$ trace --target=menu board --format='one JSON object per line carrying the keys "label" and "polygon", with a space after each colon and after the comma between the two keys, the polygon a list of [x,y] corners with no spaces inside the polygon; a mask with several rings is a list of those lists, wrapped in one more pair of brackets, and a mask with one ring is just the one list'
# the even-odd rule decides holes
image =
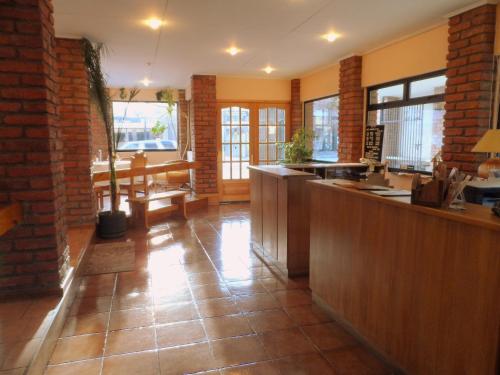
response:
{"label": "menu board", "polygon": [[381,161],[383,144],[384,134],[384,125],[379,125],[377,126],[367,126],[365,133],[365,141],[364,156],[365,158],[374,160]]}

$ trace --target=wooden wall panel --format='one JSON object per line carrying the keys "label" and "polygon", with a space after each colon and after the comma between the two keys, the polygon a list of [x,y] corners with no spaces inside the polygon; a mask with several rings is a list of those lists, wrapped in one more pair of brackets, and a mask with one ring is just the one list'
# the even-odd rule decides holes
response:
{"label": "wooden wall panel", "polygon": [[252,240],[259,245],[262,246],[262,184],[262,176],[260,173],[250,170],[250,185],[251,207],[251,230]]}
{"label": "wooden wall panel", "polygon": [[277,219],[277,179],[274,177],[266,175],[262,175],[262,200],[263,204],[262,213],[263,241],[263,247],[274,259],[278,259],[278,252]]}

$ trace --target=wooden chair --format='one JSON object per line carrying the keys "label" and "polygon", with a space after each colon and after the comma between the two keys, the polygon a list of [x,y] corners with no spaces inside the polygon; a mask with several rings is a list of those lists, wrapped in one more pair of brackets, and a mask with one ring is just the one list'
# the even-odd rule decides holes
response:
{"label": "wooden chair", "polygon": [[130,165],[131,175],[129,181],[123,180],[119,181],[119,185],[120,191],[127,190],[128,199],[136,198],[138,192],[143,193],[146,197],[149,193],[149,189],[154,185],[152,177],[146,174],[147,157],[142,151],[138,151],[132,156]]}
{"label": "wooden chair", "polygon": [[[186,190],[190,190],[190,175],[189,170],[180,170],[178,171],[172,171],[159,174],[155,176],[155,185],[165,191],[172,190],[179,190],[177,189]],[[168,164],[184,163],[186,160],[175,160],[165,163]]]}
{"label": "wooden chair", "polygon": [[173,214],[184,219],[186,219],[185,191],[173,190],[175,191],[170,191],[147,195],[143,197],[128,198],[131,210],[131,217],[133,225],[149,230],[151,222],[164,218],[169,215]]}

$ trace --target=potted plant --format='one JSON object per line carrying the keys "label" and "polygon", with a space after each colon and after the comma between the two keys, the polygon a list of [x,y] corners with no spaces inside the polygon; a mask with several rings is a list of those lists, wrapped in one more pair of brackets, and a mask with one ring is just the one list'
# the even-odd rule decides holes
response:
{"label": "potted plant", "polygon": [[125,233],[127,228],[126,217],[126,213],[119,210],[119,197],[117,193],[117,184],[115,166],[116,153],[115,150],[115,140],[114,125],[111,110],[111,98],[107,86],[106,80],[101,68],[101,58],[103,51],[103,44],[94,45],[87,39],[83,39],[83,46],[85,59],[89,80],[89,88],[91,99],[96,103],[98,110],[102,117],[105,127],[107,142],[109,165],[110,196],[111,202],[110,211],[105,211],[99,212],[98,218],[97,231],[98,235],[103,238],[115,238],[122,237]]}
{"label": "potted plant", "polygon": [[160,139],[163,134],[167,128],[166,125],[158,120],[157,120],[154,126],[151,130],[151,132],[156,139]]}
{"label": "potted plant", "polygon": [[310,146],[313,135],[312,131],[304,130],[306,129],[302,128],[296,131],[292,137],[291,142],[284,144],[284,158],[283,163],[301,163],[310,160],[312,156],[313,152]]}

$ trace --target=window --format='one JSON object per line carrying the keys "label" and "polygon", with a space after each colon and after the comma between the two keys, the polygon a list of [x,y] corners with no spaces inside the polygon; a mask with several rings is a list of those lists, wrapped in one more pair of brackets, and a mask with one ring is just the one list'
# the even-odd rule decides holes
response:
{"label": "window", "polygon": [[412,170],[426,172],[432,172],[432,159],[441,149],[442,145],[444,114],[444,93],[446,82],[444,71],[427,75],[406,79],[394,84],[388,84],[370,88],[368,90],[367,126],[384,126],[384,131],[382,153],[382,160],[387,161],[390,168],[400,170]]}
{"label": "window", "polygon": [[225,180],[232,180],[249,179],[249,174],[248,169],[250,157],[250,109],[237,106],[221,108],[221,116],[222,164],[222,178]]}
{"label": "window", "polygon": [[305,125],[306,129],[314,131],[313,146],[313,159],[320,161],[329,161],[334,162],[338,160],[338,120],[339,96],[333,96],[306,102],[304,106]]}
{"label": "window", "polygon": [[115,133],[119,139],[117,151],[155,150],[160,151],[177,150],[177,105],[174,106],[171,112],[168,111],[168,104],[159,102],[127,102],[115,101],[113,104],[113,112],[115,128]]}
{"label": "window", "polygon": [[286,114],[285,109],[273,107],[264,107],[259,109],[259,164],[277,164],[279,161],[284,159],[284,146],[286,135]]}

